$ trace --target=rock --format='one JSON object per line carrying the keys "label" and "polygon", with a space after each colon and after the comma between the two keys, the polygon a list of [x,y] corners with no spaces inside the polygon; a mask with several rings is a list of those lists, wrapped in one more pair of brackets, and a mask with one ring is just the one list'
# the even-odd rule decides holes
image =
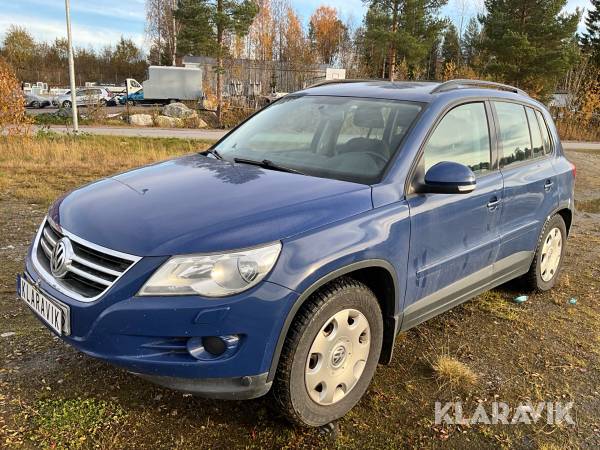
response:
{"label": "rock", "polygon": [[153,124],[153,120],[151,115],[147,114],[134,114],[130,116],[129,120],[130,124],[138,126],[152,126]]}
{"label": "rock", "polygon": [[185,119],[193,117],[197,117],[196,111],[192,110],[182,103],[174,103],[167,105],[163,108],[162,113],[165,117],[166,116],[174,118]]}
{"label": "rock", "polygon": [[166,128],[174,128],[183,127],[184,123],[182,119],[176,118],[161,115],[154,118],[154,122],[157,127]]}
{"label": "rock", "polygon": [[197,116],[193,117],[187,118],[183,120],[184,126],[187,128],[208,128],[208,124],[203,120]]}
{"label": "rock", "polygon": [[56,116],[64,118],[72,117],[72,109],[70,108],[60,108],[55,114]]}

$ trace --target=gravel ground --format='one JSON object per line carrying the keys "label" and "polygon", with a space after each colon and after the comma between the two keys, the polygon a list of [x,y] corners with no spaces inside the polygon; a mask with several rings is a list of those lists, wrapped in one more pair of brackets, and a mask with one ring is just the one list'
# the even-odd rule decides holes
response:
{"label": "gravel ground", "polygon": [[[27,247],[47,207],[6,196],[0,199],[0,448],[188,448],[380,448],[384,447],[515,448],[598,448],[600,444],[600,311],[600,152],[572,151],[567,155],[578,167],[576,194],[578,209],[568,246],[566,264],[559,286],[549,293],[530,295],[528,301],[518,306],[510,300],[520,293],[518,283],[503,286],[399,336],[393,364],[380,367],[369,390],[359,405],[330,430],[301,429],[290,426],[273,411],[270,397],[242,402],[208,401],[157,387],[111,366],[78,353],[48,332],[14,294],[15,276],[22,269]],[[516,407],[522,401],[574,401],[572,413],[576,425],[549,425],[545,423],[510,425],[435,425],[433,403],[460,400],[471,414],[480,402],[488,408],[494,399]],[[449,355],[465,364],[478,375],[475,385],[450,387],[437,379],[430,362],[440,355]]]}

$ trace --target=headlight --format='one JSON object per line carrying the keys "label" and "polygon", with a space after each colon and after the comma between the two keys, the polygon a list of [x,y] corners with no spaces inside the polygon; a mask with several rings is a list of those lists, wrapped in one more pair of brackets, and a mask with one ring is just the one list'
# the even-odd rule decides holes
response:
{"label": "headlight", "polygon": [[222,297],[238,293],[248,289],[257,284],[270,272],[277,260],[281,249],[280,242],[263,247],[224,254],[192,255],[172,257],[158,269],[140,290],[138,295],[147,296],[201,295],[207,297]]}

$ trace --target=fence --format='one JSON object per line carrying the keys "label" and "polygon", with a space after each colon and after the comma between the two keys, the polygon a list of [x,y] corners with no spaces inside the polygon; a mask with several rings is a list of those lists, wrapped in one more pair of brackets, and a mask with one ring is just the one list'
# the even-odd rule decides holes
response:
{"label": "fence", "polygon": [[[230,103],[250,107],[257,107],[261,101],[273,94],[283,92],[287,93],[300,90],[310,85],[325,79],[327,66],[307,66],[299,68],[288,62],[248,60],[242,59],[229,59],[224,62],[223,85],[223,95]],[[216,69],[217,63],[216,59],[207,57],[184,57],[183,64],[188,67],[199,67],[203,73],[203,89],[206,96],[214,95],[217,90],[217,73]]]}

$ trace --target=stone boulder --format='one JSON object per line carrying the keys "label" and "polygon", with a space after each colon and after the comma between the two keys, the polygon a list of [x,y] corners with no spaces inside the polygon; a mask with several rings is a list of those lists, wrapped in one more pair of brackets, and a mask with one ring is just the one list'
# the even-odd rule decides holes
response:
{"label": "stone boulder", "polygon": [[208,128],[208,124],[198,116],[193,117],[189,118],[183,120],[184,126],[187,128],[196,128],[201,129]]}
{"label": "stone boulder", "polygon": [[160,116],[155,117],[154,122],[157,127],[166,128],[179,128],[184,126],[184,122],[182,119],[170,117],[162,115],[158,115]]}
{"label": "stone boulder", "polygon": [[162,111],[162,115],[173,118],[184,119],[192,118],[193,117],[197,117],[197,112],[189,108],[183,103],[172,103],[164,107]]}
{"label": "stone boulder", "polygon": [[154,125],[153,124],[153,119],[151,115],[147,114],[132,114],[129,119],[129,123],[136,126],[143,126],[145,127]]}
{"label": "stone boulder", "polygon": [[63,118],[67,118],[72,117],[72,109],[70,108],[61,108],[54,114],[57,116]]}

